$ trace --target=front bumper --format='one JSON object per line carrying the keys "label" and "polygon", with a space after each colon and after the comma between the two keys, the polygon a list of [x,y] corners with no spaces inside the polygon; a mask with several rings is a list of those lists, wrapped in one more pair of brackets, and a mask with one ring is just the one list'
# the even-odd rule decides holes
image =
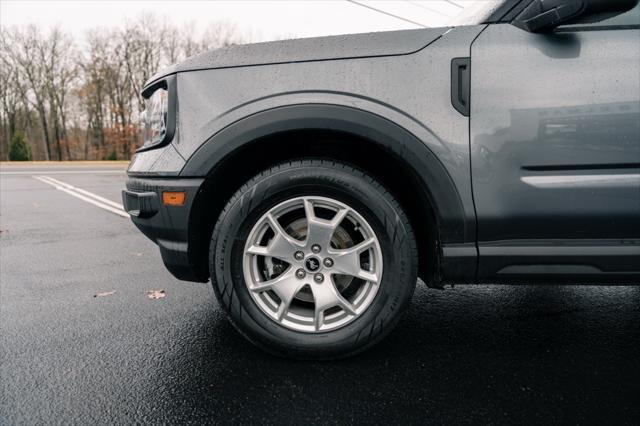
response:
{"label": "front bumper", "polygon": [[[133,222],[139,230],[159,246],[163,262],[169,271],[178,279],[189,281],[202,281],[207,280],[195,266],[192,255],[189,251],[189,224],[191,208],[202,183],[203,178],[142,178],[129,176],[126,185],[127,189],[122,192],[123,204],[125,209],[131,216]],[[162,193],[166,191],[184,191],[187,195],[183,206],[162,206]]]}

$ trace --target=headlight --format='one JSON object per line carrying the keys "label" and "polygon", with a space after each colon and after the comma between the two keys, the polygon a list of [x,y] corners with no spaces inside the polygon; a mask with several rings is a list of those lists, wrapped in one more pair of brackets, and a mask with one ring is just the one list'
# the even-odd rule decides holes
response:
{"label": "headlight", "polygon": [[176,81],[175,75],[171,75],[162,80],[156,82],[143,90],[142,94],[145,99],[145,110],[142,117],[144,125],[143,138],[144,142],[142,147],[137,150],[142,151],[162,146],[170,142],[174,137],[176,125],[177,106]]}
{"label": "headlight", "polygon": [[167,133],[168,113],[168,102],[169,98],[167,89],[161,88],[157,88],[153,93],[150,98],[146,100],[145,104],[144,121],[144,143],[143,147],[147,147],[156,145],[160,143],[164,140]]}

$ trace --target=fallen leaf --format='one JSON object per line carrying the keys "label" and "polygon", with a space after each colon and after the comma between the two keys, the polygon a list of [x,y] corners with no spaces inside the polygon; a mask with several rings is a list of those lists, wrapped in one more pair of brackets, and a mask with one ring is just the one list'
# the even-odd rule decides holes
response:
{"label": "fallen leaf", "polygon": [[114,291],[103,292],[95,294],[94,297],[101,297],[110,296],[116,293],[115,289]]}
{"label": "fallen leaf", "polygon": [[147,297],[151,299],[158,299],[163,298],[167,295],[166,294],[164,290],[149,290],[145,293],[147,293]]}

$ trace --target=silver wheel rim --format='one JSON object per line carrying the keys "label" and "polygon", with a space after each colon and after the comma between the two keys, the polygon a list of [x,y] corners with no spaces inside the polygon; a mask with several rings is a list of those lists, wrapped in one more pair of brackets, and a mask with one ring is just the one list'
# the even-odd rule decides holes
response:
{"label": "silver wheel rim", "polygon": [[243,259],[243,270],[245,282],[253,300],[264,314],[282,326],[296,331],[312,333],[331,331],[344,326],[362,315],[371,305],[378,291],[382,276],[383,261],[379,241],[370,225],[357,211],[343,203],[330,198],[311,196],[290,199],[272,208],[257,221],[250,233],[245,245]]}

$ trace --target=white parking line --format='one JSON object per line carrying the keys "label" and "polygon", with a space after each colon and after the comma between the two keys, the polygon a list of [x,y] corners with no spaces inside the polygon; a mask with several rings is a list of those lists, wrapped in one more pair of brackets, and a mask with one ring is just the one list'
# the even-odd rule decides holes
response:
{"label": "white parking line", "polygon": [[48,176],[43,176],[53,182],[65,187],[70,190],[78,192],[86,196],[96,199],[96,200],[121,210],[124,210],[122,204],[115,202],[88,191],[78,188],[66,183]]}
{"label": "white parking line", "polygon": [[103,209],[123,217],[130,217],[123,209],[122,205],[90,192],[76,187],[48,176],[33,176],[35,179],[48,184],[66,193]]}

